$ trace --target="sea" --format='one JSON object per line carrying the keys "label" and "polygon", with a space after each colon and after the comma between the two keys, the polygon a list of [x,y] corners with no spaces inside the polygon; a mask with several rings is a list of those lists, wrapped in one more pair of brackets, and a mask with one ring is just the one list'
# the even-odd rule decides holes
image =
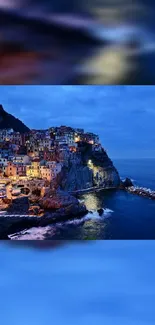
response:
{"label": "sea", "polygon": [[[13,234],[9,237],[13,240],[49,240],[53,239],[62,240],[90,240],[113,239],[155,239],[155,201],[119,190],[112,190],[107,191],[101,191],[97,193],[91,193],[80,196],[80,201],[85,203],[87,208],[92,213],[89,213],[84,217],[76,219],[72,219],[68,221],[45,227],[27,229],[19,233]],[[155,159],[118,159],[113,161],[119,173],[122,180],[128,177],[132,179],[134,185],[148,188],[155,191]],[[102,216],[99,216],[97,210],[100,208],[104,208],[104,212]]]}

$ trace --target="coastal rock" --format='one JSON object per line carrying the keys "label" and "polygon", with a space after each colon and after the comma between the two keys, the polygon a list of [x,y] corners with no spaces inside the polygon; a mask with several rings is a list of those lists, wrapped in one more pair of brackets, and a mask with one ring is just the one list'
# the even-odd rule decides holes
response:
{"label": "coastal rock", "polygon": [[3,216],[0,217],[0,239],[7,239],[8,235],[33,227],[43,227],[52,224],[56,222],[62,222],[67,220],[71,218],[79,218],[87,214],[88,212],[84,204],[79,203],[78,199],[63,191],[58,190],[58,191],[53,190],[49,190],[45,197],[39,201],[40,204],[29,206],[29,201],[28,197],[17,198],[12,201],[11,206],[7,209],[7,213]]}
{"label": "coastal rock", "polygon": [[[13,216],[9,217],[5,216],[0,218],[0,239],[7,239],[8,235],[16,233],[25,229],[28,229],[34,227],[44,227],[48,225],[53,224],[57,222],[63,222],[71,218],[79,218],[87,214],[88,212],[85,206],[83,205],[70,205],[70,206],[58,209],[54,212],[49,211],[45,213],[43,213],[43,216],[38,215],[34,214],[34,216]],[[34,213],[39,212],[40,214],[41,210],[35,210]]]}
{"label": "coastal rock", "polygon": [[106,152],[102,147],[100,151],[93,151],[92,146],[88,144],[84,146],[85,148],[84,152],[82,153],[82,157],[83,163],[87,164],[92,171],[93,173],[93,182],[94,186],[106,188],[117,188],[120,184],[120,179],[119,174],[113,163]]}
{"label": "coastal rock", "polygon": [[2,211],[6,210],[11,206],[12,200],[11,200],[7,198],[0,198],[0,210],[4,210]]}
{"label": "coastal rock", "polygon": [[71,162],[64,174],[62,185],[62,189],[72,192],[95,187],[102,188],[100,187],[107,188],[118,188],[120,184],[120,178],[118,172],[114,166],[112,162],[103,148],[98,152],[93,150],[92,145],[88,143],[80,143],[78,148],[79,152],[79,159],[73,163]]}
{"label": "coastal rock", "polygon": [[40,197],[41,195],[41,188],[37,187],[32,190],[32,195],[37,196],[35,197]]}
{"label": "coastal rock", "polygon": [[131,186],[133,186],[133,184],[130,178],[126,178],[125,181],[122,181],[120,186],[123,188],[133,187]]}
{"label": "coastal rock", "polygon": [[97,211],[100,217],[101,216],[102,216],[104,212],[103,208],[98,209]]}
{"label": "coastal rock", "polygon": [[155,191],[151,191],[151,190],[146,188],[136,187],[133,186],[131,187],[126,188],[126,189],[129,193],[141,196],[147,198],[154,200],[155,200]]}
{"label": "coastal rock", "polygon": [[28,197],[21,197],[19,198],[13,199],[11,204],[7,210],[7,214],[17,214],[15,215],[24,214],[28,214],[29,204],[29,202]]}
{"label": "coastal rock", "polygon": [[8,198],[3,198],[2,201],[5,205],[6,204],[10,205],[12,202],[12,200]]}
{"label": "coastal rock", "polygon": [[[39,218],[35,216],[33,217],[18,217],[12,216],[10,217],[6,215],[3,217],[2,215],[0,218],[0,239],[8,239],[7,236],[14,233],[18,232],[22,230],[31,228],[32,227],[37,227],[39,223],[38,220]],[[18,214],[20,213],[16,213],[14,214]]]}
{"label": "coastal rock", "polygon": [[28,211],[30,215],[43,215],[44,214],[44,210],[39,207],[41,206],[35,205],[33,206],[31,206]]}
{"label": "coastal rock", "polygon": [[64,177],[64,190],[69,191],[73,191],[85,189],[89,188],[93,186],[93,173],[87,166],[72,164],[69,168],[65,176]]}
{"label": "coastal rock", "polygon": [[88,212],[85,206],[85,205],[74,204],[74,205],[73,204],[69,205],[69,206],[65,208],[65,212],[66,216],[76,216],[80,215],[79,216],[87,214]]}
{"label": "coastal rock", "polygon": [[42,208],[46,210],[53,210],[62,208],[67,207],[71,205],[75,205],[80,203],[79,202],[77,199],[66,192],[62,191],[57,191],[49,190],[49,191],[44,198],[40,199],[39,203]]}
{"label": "coastal rock", "polygon": [[29,198],[29,202],[32,203],[38,203],[40,199],[40,197],[36,195],[34,195],[32,194]]}
{"label": "coastal rock", "polygon": [[1,234],[0,232],[0,240],[10,240],[10,239],[6,233]]}

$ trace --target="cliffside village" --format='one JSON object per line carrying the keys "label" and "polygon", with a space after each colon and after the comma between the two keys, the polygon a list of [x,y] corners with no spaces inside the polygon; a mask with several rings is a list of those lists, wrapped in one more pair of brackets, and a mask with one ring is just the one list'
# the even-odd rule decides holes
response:
{"label": "cliffside village", "polygon": [[44,180],[50,182],[55,179],[58,174],[60,173],[63,166],[68,166],[70,162],[77,163],[80,156],[79,142],[86,142],[91,144],[94,151],[101,151],[102,147],[99,141],[99,137],[92,133],[85,133],[83,129],[75,129],[65,126],[61,126],[59,127],[52,127],[47,130],[30,130],[30,132],[22,134],[18,132],[14,132],[13,129],[0,129],[0,182],[1,186],[6,180],[14,181],[17,183],[21,180]]}

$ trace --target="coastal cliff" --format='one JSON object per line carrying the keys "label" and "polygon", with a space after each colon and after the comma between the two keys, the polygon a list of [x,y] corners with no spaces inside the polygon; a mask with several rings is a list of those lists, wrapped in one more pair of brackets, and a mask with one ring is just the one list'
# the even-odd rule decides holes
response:
{"label": "coastal cliff", "polygon": [[101,188],[118,188],[120,184],[120,178],[118,172],[106,152],[103,148],[99,151],[93,150],[93,145],[86,143],[79,143],[79,153],[76,161],[74,158],[74,162],[70,161],[68,168],[64,169],[63,174],[62,180],[61,184],[62,188],[68,191],[74,191],[86,189],[94,187]]}

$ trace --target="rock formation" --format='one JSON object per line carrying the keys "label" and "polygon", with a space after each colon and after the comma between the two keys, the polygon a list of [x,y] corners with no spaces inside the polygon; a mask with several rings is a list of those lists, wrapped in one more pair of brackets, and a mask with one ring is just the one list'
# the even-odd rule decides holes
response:
{"label": "rock formation", "polygon": [[26,133],[30,131],[30,129],[21,121],[5,111],[2,105],[0,105],[0,129],[9,129],[9,128],[14,130],[15,132]]}
{"label": "rock formation", "polygon": [[80,165],[76,165],[72,164],[66,172],[64,176],[63,185],[65,190],[69,191],[73,191],[85,189],[89,188],[93,186],[93,174],[91,170],[86,166]]}
{"label": "rock formation", "polygon": [[[39,203],[31,206],[30,207],[29,200],[27,197],[20,198],[13,200],[12,204],[5,215],[0,217],[0,239],[8,239],[8,235],[18,232],[22,230],[31,228],[32,227],[43,227],[54,223],[59,222],[65,221],[71,218],[79,218],[87,214],[88,212],[85,205],[79,203],[77,199],[69,194],[62,191],[55,191],[49,190],[49,191],[44,198],[40,199]],[[7,215],[7,213],[12,215],[11,217]],[[23,214],[25,216],[19,216]]]}
{"label": "rock formation", "polygon": [[77,164],[75,160],[74,163],[70,163],[69,167],[64,172],[64,177],[62,183],[62,188],[68,191],[74,191],[83,189],[87,189],[92,187],[105,188],[115,188],[119,187],[120,183],[120,178],[118,172],[111,161],[106,152],[105,152],[103,148],[100,152],[96,151],[96,152],[92,150],[92,145],[87,143],[80,143],[79,146],[81,157],[81,161],[77,160]]}
{"label": "rock formation", "polygon": [[128,188],[133,186],[133,184],[130,178],[126,178],[125,180],[120,183],[120,188],[125,189],[123,188]]}
{"label": "rock formation", "polygon": [[79,203],[78,199],[64,191],[60,190],[55,191],[50,189],[48,193],[41,199],[40,199],[39,203],[40,207],[46,211],[55,212],[56,212],[63,216],[72,216],[77,215],[83,213],[87,213],[87,211],[85,205]]}

